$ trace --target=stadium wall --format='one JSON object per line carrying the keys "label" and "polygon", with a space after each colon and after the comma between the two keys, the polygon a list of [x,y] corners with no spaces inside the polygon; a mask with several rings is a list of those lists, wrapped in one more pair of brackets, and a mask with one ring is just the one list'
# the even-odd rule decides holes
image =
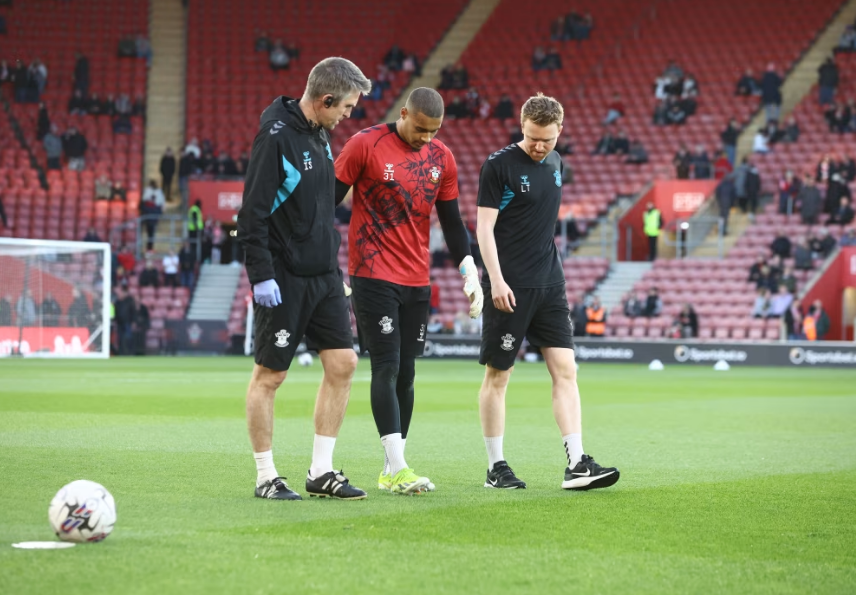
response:
{"label": "stadium wall", "polygon": [[821,300],[830,319],[830,331],[826,338],[834,341],[845,340],[847,336],[847,327],[852,326],[852,321],[843,321],[844,290],[849,287],[856,287],[856,247],[846,247],[841,249],[836,257],[828,263],[822,272],[815,280],[801,300],[804,307],[807,307],[816,300]]}

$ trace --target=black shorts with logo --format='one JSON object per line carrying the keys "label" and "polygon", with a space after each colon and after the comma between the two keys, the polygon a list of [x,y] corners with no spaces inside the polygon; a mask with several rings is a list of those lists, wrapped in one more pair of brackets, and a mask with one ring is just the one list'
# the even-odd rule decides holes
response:
{"label": "black shorts with logo", "polygon": [[374,361],[394,360],[400,357],[418,357],[423,354],[430,301],[430,286],[405,286],[377,279],[351,276],[352,297],[358,329],[358,334],[361,352],[369,351]]}
{"label": "black shorts with logo", "polygon": [[275,279],[281,291],[282,303],[274,308],[266,308],[254,302],[254,339],[256,363],[273,370],[281,371],[288,370],[298,345],[305,335],[308,349],[319,351],[327,349],[353,349],[353,336],[351,328],[349,304],[344,294],[343,277],[340,269],[317,277],[302,277],[291,274],[280,265],[275,264],[276,275]]}
{"label": "black shorts with logo", "polygon": [[527,338],[531,344],[539,348],[552,347],[573,349],[573,327],[564,284],[545,288],[512,288],[516,303],[513,313],[502,312],[494,306],[489,287],[484,287],[483,325],[480,356],[480,363],[501,370],[508,370],[513,366],[523,337]]}

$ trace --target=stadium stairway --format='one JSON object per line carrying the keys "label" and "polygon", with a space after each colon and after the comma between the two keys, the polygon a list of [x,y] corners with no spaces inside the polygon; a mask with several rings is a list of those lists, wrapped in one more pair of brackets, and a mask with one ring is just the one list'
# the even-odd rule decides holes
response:
{"label": "stadium stairway", "polygon": [[[856,20],[856,0],[850,0],[844,3],[825,29],[821,31],[813,44],[794,65],[782,84],[782,101],[780,122],[785,120],[792,111],[812,89],[817,80],[817,72],[819,67],[832,52],[845,28]],[[757,129],[765,125],[765,114],[762,108],[746,126],[738,141],[737,151],[738,161],[751,152],[754,134]]]}
{"label": "stadium stairway", "polygon": [[187,316],[187,320],[217,320],[228,321],[233,299],[238,285],[242,267],[229,265],[214,265],[206,263],[202,265],[197,283]]}
{"label": "stadium stairway", "polygon": [[596,288],[593,293],[599,297],[603,306],[608,310],[621,304],[623,296],[654,266],[649,262],[616,262],[611,265],[608,274]]}
{"label": "stadium stairway", "polygon": [[[415,89],[419,87],[426,87],[437,88],[440,83],[440,72],[447,64],[455,64],[501,0],[472,0],[458,17],[427,59],[422,68],[422,76],[413,78],[409,86],[402,91],[400,98],[405,98]],[[392,104],[384,121],[389,122],[397,120],[402,103],[398,101]]]}
{"label": "stadium stairway", "polygon": [[[174,0],[150,0],[149,30],[153,53],[153,58],[148,79],[148,101],[145,142],[145,181],[152,177],[160,181],[159,164],[165,147],[170,146],[178,159],[183,144],[185,97],[185,68],[186,64],[185,11],[181,3]],[[176,177],[172,194],[174,200],[178,195]]]}

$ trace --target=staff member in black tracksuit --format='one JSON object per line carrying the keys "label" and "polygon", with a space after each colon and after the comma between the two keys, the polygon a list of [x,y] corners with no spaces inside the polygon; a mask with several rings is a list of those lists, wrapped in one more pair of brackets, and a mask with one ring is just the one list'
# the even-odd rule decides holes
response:
{"label": "staff member in black tracksuit", "polygon": [[318,351],[325,371],[315,407],[315,435],[312,462],[305,485],[310,495],[343,499],[365,499],[365,492],[351,485],[341,472],[333,471],[332,454],[348,401],[351,380],[357,364],[347,303],[337,257],[341,238],[334,226],[335,176],[329,131],[350,114],[360,98],[371,90],[371,83],[353,63],[343,58],[327,58],[316,65],[310,73],[305,92],[300,100],[280,96],[262,113],[260,130],[254,141],[246,178],[242,207],[238,216],[238,238],[245,253],[245,262],[254,297],[255,364],[247,395],[248,426],[258,473],[255,495],[262,498],[294,500],[301,499],[276,471],[271,451],[275,392],[285,378],[298,344],[306,336],[309,347]]}

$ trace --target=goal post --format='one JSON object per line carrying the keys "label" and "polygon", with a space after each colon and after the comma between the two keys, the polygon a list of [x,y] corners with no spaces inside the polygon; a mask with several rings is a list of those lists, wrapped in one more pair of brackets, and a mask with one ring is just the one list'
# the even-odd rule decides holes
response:
{"label": "goal post", "polygon": [[110,355],[111,303],[111,246],[106,243],[0,238],[0,357],[106,358]]}

